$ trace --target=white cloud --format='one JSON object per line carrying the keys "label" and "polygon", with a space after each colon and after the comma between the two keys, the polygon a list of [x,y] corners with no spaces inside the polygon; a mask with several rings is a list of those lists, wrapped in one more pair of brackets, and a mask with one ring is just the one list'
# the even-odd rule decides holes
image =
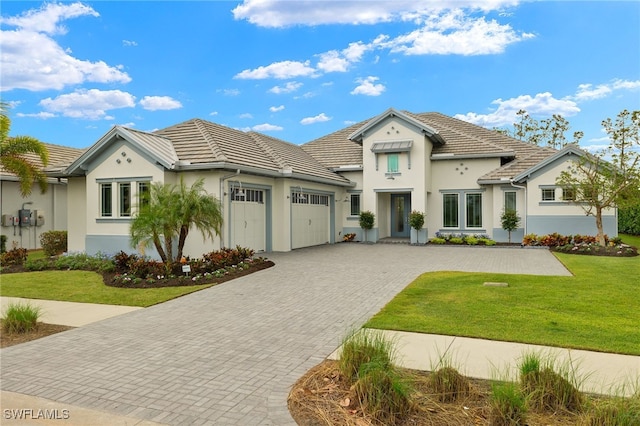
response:
{"label": "white cloud", "polygon": [[283,130],[283,127],[266,123],[262,124],[256,125],[251,128],[251,129],[255,131],[261,132],[270,131],[279,131]]}
{"label": "white cloud", "polygon": [[635,90],[640,89],[640,80],[633,81],[616,79],[609,83],[601,84],[594,86],[592,83],[580,84],[576,93],[572,98],[578,101],[587,101],[602,98],[608,96],[617,90]]}
{"label": "white cloud", "polygon": [[218,115],[218,112],[216,111],[214,111],[210,113],[209,116],[214,116]]}
{"label": "white cloud", "polygon": [[155,111],[158,110],[170,110],[182,108],[182,103],[168,96],[146,96],[141,99],[140,104],[145,110]]}
{"label": "white cloud", "polygon": [[28,31],[40,32],[50,34],[64,34],[68,31],[64,26],[60,26],[58,22],[82,16],[88,16],[99,17],[98,13],[90,7],[78,2],[73,4],[51,3],[45,4],[39,9],[31,9],[18,16],[5,18],[0,18],[1,23],[17,27],[23,30]]}
{"label": "white cloud", "polygon": [[132,47],[132,46],[136,46],[139,44],[135,41],[126,40],[122,40],[123,46]]}
{"label": "white cloud", "polygon": [[281,106],[272,106],[269,108],[270,112],[277,112],[281,111],[285,109],[285,106],[283,105],[279,105]]}
{"label": "white cloud", "polygon": [[21,117],[34,118],[47,119],[56,117],[56,115],[52,113],[48,112],[41,112],[37,113],[17,113],[16,116]]}
{"label": "white cloud", "polygon": [[241,92],[237,89],[223,89],[222,92],[225,96],[238,96],[240,93]]}
{"label": "white cloud", "polygon": [[261,66],[252,70],[247,69],[234,76],[234,78],[241,79],[265,79],[269,78],[282,79],[287,79],[302,76],[312,76],[315,74],[315,70],[309,66],[310,62],[308,61],[303,62],[295,61],[279,61],[266,66]]}
{"label": "white cloud", "polygon": [[379,77],[369,76],[364,79],[360,78],[355,81],[360,84],[354,90],[350,92],[353,95],[357,95],[378,96],[384,92],[386,88],[383,84],[375,84],[375,81],[379,80]]}
{"label": "white cloud", "polygon": [[303,125],[307,125],[316,123],[321,122],[325,122],[331,120],[331,117],[329,117],[324,113],[320,113],[319,115],[312,117],[308,117],[304,118],[299,122]]}
{"label": "white cloud", "polygon": [[54,99],[50,98],[43,99],[39,104],[50,112],[63,114],[63,116],[84,119],[112,119],[112,116],[107,115],[106,111],[121,108],[131,108],[135,107],[135,97],[129,93],[118,90],[102,91],[95,89],[80,89],[73,93],[60,95]]}
{"label": "white cloud", "polygon": [[346,72],[350,64],[348,60],[340,56],[340,52],[333,50],[317,55],[321,58],[317,65],[318,68],[326,73],[327,72]]}
{"label": "white cloud", "polygon": [[380,41],[380,46],[391,49],[391,52],[399,52],[409,55],[457,54],[462,55],[496,54],[504,52],[505,48],[511,44],[534,37],[532,34],[524,33],[520,34],[513,30],[510,25],[503,25],[494,20],[488,21],[483,17],[479,18],[472,18],[466,15],[463,11],[459,9],[428,18],[422,27],[408,34],[391,39]]}
{"label": "white cloud", "polygon": [[120,126],[130,128],[134,127],[137,125],[133,122],[128,122],[126,123],[120,124]]}
{"label": "white cloud", "polygon": [[353,25],[360,24],[371,25],[383,22],[402,21],[415,21],[442,9],[457,7],[462,7],[487,11],[496,10],[509,5],[517,4],[518,0],[442,0],[437,2],[409,0],[398,0],[382,2],[341,1],[305,2],[297,2],[273,0],[244,0],[242,4],[238,5],[232,12],[236,20],[244,19],[255,25],[265,27],[284,27],[296,25],[309,25],[344,24]]}
{"label": "white cloud", "polygon": [[569,99],[557,99],[549,92],[537,94],[533,97],[529,95],[523,95],[506,100],[498,99],[491,103],[498,106],[494,111],[487,114],[479,114],[471,112],[466,114],[458,114],[454,117],[462,120],[486,127],[498,127],[513,124],[516,120],[518,110],[526,110],[532,116],[540,116],[549,117],[554,114],[558,114],[564,117],[570,117],[581,111],[576,102]]}
{"label": "white cloud", "polygon": [[275,86],[268,90],[268,92],[276,94],[279,94],[290,93],[295,91],[304,85],[302,83],[293,81],[294,82],[288,82],[283,86]]}
{"label": "white cloud", "polygon": [[100,16],[93,9],[80,3],[66,4],[50,3],[39,9],[33,9],[17,17],[0,18],[0,22],[18,28],[11,31],[2,30],[2,48],[1,63],[3,78],[1,91],[21,89],[36,91],[53,89],[60,90],[66,86],[80,84],[85,82],[110,83],[128,83],[132,79],[118,66],[109,66],[103,61],[91,62],[78,59],[70,55],[70,49],[63,49],[50,35],[66,33],[66,28],[58,24],[62,21],[82,16]]}
{"label": "white cloud", "polygon": [[249,119],[253,118],[252,114],[248,113],[244,113],[239,115],[239,118],[244,119]]}

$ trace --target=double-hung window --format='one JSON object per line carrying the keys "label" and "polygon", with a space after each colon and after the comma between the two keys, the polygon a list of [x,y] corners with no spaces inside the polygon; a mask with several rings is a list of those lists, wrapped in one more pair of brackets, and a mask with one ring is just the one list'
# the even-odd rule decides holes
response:
{"label": "double-hung window", "polygon": [[119,217],[127,217],[131,216],[131,183],[127,182],[128,183],[119,183]]}
{"label": "double-hung window", "polygon": [[573,201],[576,199],[575,192],[573,188],[563,188],[562,193],[562,197],[563,201]]}
{"label": "double-hung window", "polygon": [[361,199],[361,194],[351,194],[350,197],[350,215],[353,216],[359,216],[361,211],[360,203]]}
{"label": "double-hung window", "polygon": [[459,228],[459,194],[455,193],[449,194],[445,193],[443,196],[443,226],[446,228]]}
{"label": "double-hung window", "polygon": [[112,183],[102,183],[99,185],[100,189],[100,217],[112,217],[113,213],[112,204]]}
{"label": "double-hung window", "polygon": [[504,210],[507,211],[511,210],[513,211],[517,211],[516,198],[516,192],[514,191],[508,191],[504,192]]}
{"label": "double-hung window", "polygon": [[466,228],[482,228],[482,193],[466,193]]}
{"label": "double-hung window", "polygon": [[150,184],[149,182],[144,181],[142,182],[138,182],[138,190],[137,194],[138,204],[138,209],[145,207],[149,204]]}

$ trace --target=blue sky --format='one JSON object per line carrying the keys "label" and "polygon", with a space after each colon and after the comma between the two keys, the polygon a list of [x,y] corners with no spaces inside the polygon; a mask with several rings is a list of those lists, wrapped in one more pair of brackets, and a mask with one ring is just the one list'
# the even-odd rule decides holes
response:
{"label": "blue sky", "polygon": [[294,143],[303,143],[381,113],[389,107],[416,112],[436,111],[491,128],[513,124],[518,109],[525,109],[538,120],[558,113],[571,122],[571,131],[584,130],[583,147],[592,148],[608,143],[599,123],[624,109],[640,110],[640,1],[538,2],[512,0],[368,1],[309,1],[246,0],[178,2],[150,1],[131,2],[113,1],[48,3],[3,1],[1,15],[1,97],[11,105],[12,135],[30,135],[48,143],[85,148],[94,143],[114,125],[124,125],[148,132],[198,117],[237,129],[258,131]]}

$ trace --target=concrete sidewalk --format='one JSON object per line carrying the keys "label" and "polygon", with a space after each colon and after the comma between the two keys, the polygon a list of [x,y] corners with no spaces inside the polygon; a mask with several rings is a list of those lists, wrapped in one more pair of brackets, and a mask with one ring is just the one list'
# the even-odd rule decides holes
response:
{"label": "concrete sidewalk", "polygon": [[142,309],[138,307],[97,304],[56,301],[36,299],[30,299],[10,297],[0,297],[0,309],[3,314],[9,304],[28,304],[39,307],[41,311],[40,321],[45,323],[77,327],[79,327],[127,313]]}
{"label": "concrete sidewalk", "polygon": [[[578,379],[582,381],[579,389],[585,392],[607,395],[631,396],[638,390],[635,386],[640,378],[640,357],[636,356],[606,353],[481,339],[383,330],[382,333],[387,340],[393,342],[397,351],[396,363],[401,366],[412,369],[430,371],[437,369],[441,360],[460,370],[461,374],[471,377],[483,379],[504,379],[517,380],[517,366],[523,355],[530,353],[539,354],[542,359],[552,359],[556,366],[574,368]],[[329,359],[338,359],[340,348],[329,356]]]}

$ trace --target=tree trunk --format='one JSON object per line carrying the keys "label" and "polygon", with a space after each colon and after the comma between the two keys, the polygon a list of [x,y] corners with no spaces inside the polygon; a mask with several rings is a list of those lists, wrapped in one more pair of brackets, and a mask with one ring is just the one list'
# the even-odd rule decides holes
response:
{"label": "tree trunk", "polygon": [[179,239],[178,244],[178,250],[176,258],[179,262],[182,258],[184,245],[189,231],[189,227],[185,225],[182,225],[180,231]]}
{"label": "tree trunk", "polygon": [[166,254],[163,249],[159,237],[156,235],[154,235],[153,238],[154,245],[163,262],[167,264],[167,258]]}
{"label": "tree trunk", "polygon": [[606,243],[604,235],[602,219],[602,207],[596,207],[596,215],[595,215],[597,231],[597,238],[598,244],[602,246],[606,246]]}
{"label": "tree trunk", "polygon": [[510,245],[512,241],[511,240],[511,232],[513,231],[509,230],[508,233],[508,241]]}

